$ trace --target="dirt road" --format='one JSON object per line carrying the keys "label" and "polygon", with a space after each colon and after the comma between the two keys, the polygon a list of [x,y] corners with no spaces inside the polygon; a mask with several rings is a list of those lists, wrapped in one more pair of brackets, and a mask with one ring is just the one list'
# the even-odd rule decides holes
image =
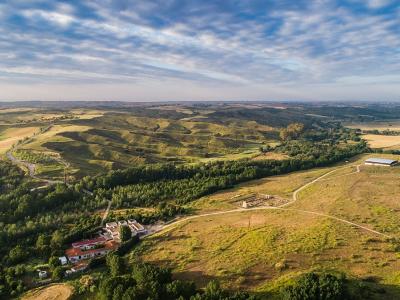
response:
{"label": "dirt road", "polygon": [[[288,206],[292,204],[298,200],[298,193],[306,188],[311,185],[323,179],[329,175],[339,170],[350,167],[349,166],[337,168],[322,175],[308,183],[305,184],[294,191],[292,197],[292,201],[289,202],[277,207],[263,206],[262,207],[248,208],[247,209],[241,208],[224,211],[214,212],[191,216],[176,220],[170,222],[148,234],[149,235],[160,233],[164,233],[169,230],[182,223],[194,219],[204,217],[215,216],[233,213],[237,213],[253,211],[266,210],[282,210],[315,215],[335,220],[339,222],[344,223],[368,232],[387,238],[392,238],[391,236],[381,232],[372,229],[362,225],[360,225],[342,218],[337,217],[332,215],[328,215],[323,213],[298,209],[286,208]],[[358,173],[360,172],[360,165],[356,165],[356,171],[338,176],[347,176],[351,174]]]}

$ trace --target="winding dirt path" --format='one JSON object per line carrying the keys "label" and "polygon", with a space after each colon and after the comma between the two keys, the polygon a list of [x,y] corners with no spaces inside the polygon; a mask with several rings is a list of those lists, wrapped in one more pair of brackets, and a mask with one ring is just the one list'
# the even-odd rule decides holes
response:
{"label": "winding dirt path", "polygon": [[[294,191],[292,197],[292,201],[291,201],[280,206],[278,207],[284,207],[289,205],[292,204],[298,200],[298,193],[306,188],[311,185],[319,181],[320,181],[331,174],[337,171],[351,167],[352,166],[347,166],[343,167],[337,168],[326,173],[313,180],[306,184],[300,187]],[[356,165],[356,171],[349,173],[333,177],[336,178],[346,176],[360,172],[360,165]],[[331,179],[333,178],[328,178]]]}
{"label": "winding dirt path", "polygon": [[[392,238],[391,236],[386,234],[356,223],[335,216],[317,212],[298,209],[292,208],[285,208],[288,206],[299,200],[298,199],[298,193],[306,188],[311,185],[323,179],[333,173],[339,170],[350,167],[351,166],[347,166],[334,169],[305,184],[294,191],[292,197],[292,201],[276,207],[265,206],[245,209],[241,208],[224,211],[214,212],[191,216],[176,220],[170,222],[159,228],[159,229],[149,233],[147,236],[155,234],[160,234],[172,229],[176,226],[184,222],[194,219],[205,217],[222,215],[226,214],[246,212],[252,211],[267,210],[277,210],[292,211],[300,213],[310,214],[319,216],[335,220],[339,222],[344,223],[368,232],[374,234],[387,238]],[[356,165],[356,171],[334,177],[335,178],[339,177],[346,176],[360,172],[360,165]]]}
{"label": "winding dirt path", "polygon": [[[63,183],[63,181],[57,180],[53,180],[45,178],[42,178],[36,175],[36,165],[35,163],[31,163],[20,159],[14,156],[13,152],[19,149],[21,146],[31,142],[39,135],[44,133],[51,129],[52,125],[50,125],[40,132],[35,134],[34,134],[25,140],[14,145],[6,152],[6,156],[12,163],[17,165],[26,167],[28,170],[28,175],[32,178],[38,180],[39,180],[45,183],[45,186],[47,186],[59,183]],[[64,164],[65,168],[69,166],[69,164],[61,159],[57,159],[58,162]],[[38,187],[41,188],[43,187]]]}

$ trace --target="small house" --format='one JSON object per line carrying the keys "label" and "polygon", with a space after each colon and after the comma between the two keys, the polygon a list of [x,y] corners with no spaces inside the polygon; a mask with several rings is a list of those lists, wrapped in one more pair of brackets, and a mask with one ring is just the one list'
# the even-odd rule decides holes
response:
{"label": "small house", "polygon": [[59,258],[60,264],[62,265],[66,265],[68,262],[66,257],[64,256],[60,257]]}
{"label": "small house", "polygon": [[41,270],[39,270],[38,273],[39,278],[42,279],[43,279],[47,278],[48,274],[47,271]]}

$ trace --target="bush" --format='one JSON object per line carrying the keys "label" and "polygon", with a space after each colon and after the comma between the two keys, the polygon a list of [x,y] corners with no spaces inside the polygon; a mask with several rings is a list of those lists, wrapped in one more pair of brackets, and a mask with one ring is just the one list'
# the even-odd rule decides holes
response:
{"label": "bush", "polygon": [[64,271],[63,267],[59,266],[55,268],[54,268],[52,272],[52,279],[56,281],[58,281],[64,278]]}
{"label": "bush", "polygon": [[138,236],[136,235],[132,237],[132,238],[125,242],[121,244],[117,250],[115,252],[117,255],[122,256],[128,253],[134,246],[138,244],[140,240]]}
{"label": "bush", "polygon": [[127,241],[132,237],[132,233],[129,227],[125,225],[124,226],[120,226],[120,236],[121,242],[125,242]]}
{"label": "bush", "polygon": [[334,275],[330,274],[324,274],[310,273],[305,275],[304,275],[293,285],[287,287],[283,289],[282,294],[284,300],[343,300],[348,299],[344,282],[344,278],[340,278]]}

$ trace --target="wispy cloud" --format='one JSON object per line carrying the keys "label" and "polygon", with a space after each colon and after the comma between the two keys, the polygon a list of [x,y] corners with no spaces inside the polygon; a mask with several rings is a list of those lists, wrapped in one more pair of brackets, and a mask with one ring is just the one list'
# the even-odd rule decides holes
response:
{"label": "wispy cloud", "polygon": [[390,4],[391,4],[392,0],[368,0],[366,1],[369,8],[376,9],[384,7]]}
{"label": "wispy cloud", "polygon": [[[24,1],[7,1],[0,6],[0,80],[14,86],[35,84],[62,85],[107,84],[116,86],[130,84],[149,87],[157,82],[158,89],[149,88],[147,98],[162,99],[163,91],[170,91],[171,87],[166,84],[176,84],[177,93],[182,100],[191,91],[186,91],[190,86],[193,94],[191,99],[201,99],[212,90],[218,99],[240,95],[246,98],[246,93],[254,98],[267,99],[277,95],[310,98],[315,96],[312,90],[303,87],[318,87],[317,92],[324,97],[323,89],[331,90],[334,85],[339,89],[345,83],[350,90],[352,84],[355,91],[365,84],[365,89],[360,90],[360,97],[371,95],[368,91],[371,81],[377,80],[375,85],[392,86],[394,93],[400,94],[396,79],[400,74],[400,10],[391,0],[303,1],[262,1],[230,2],[177,0],[163,1],[74,1],[64,2],[40,0],[28,2]],[[115,98],[134,99],[136,95],[120,94],[109,95]],[[335,93],[330,98],[338,98],[340,93]],[[129,90],[124,85],[124,93]]]}

